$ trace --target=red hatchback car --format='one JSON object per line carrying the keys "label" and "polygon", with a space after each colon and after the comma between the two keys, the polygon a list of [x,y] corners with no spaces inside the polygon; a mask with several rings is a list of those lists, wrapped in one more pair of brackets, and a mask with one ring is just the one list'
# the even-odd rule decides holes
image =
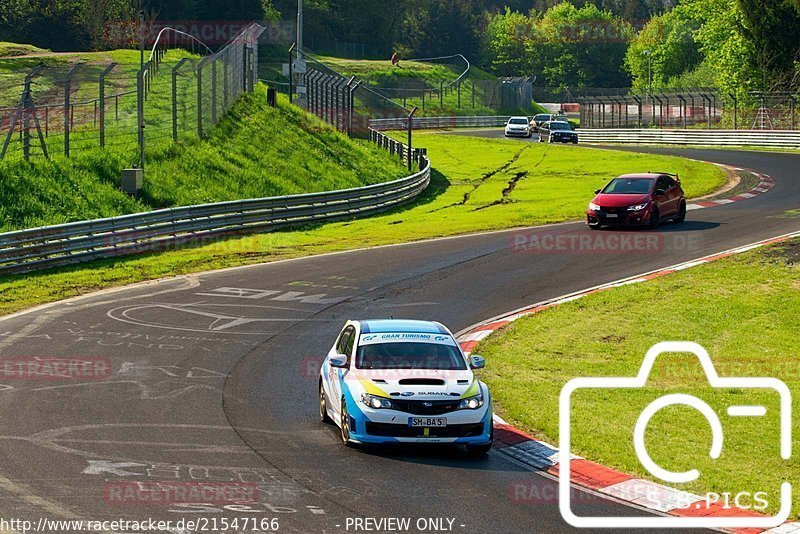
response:
{"label": "red hatchback car", "polygon": [[627,174],[614,179],[603,189],[596,191],[596,196],[589,205],[587,213],[587,223],[591,228],[596,229],[605,226],[644,226],[653,228],[663,221],[671,219],[677,222],[683,222],[686,217],[687,207],[686,198],[677,175],[665,173]]}

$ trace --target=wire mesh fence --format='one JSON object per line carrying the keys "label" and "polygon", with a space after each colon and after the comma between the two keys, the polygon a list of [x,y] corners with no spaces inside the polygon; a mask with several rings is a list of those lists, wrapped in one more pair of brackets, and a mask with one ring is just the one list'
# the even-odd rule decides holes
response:
{"label": "wire mesh fence", "polygon": [[23,72],[7,73],[0,82],[0,161],[36,157],[70,157],[102,150],[118,150],[140,165],[144,166],[146,150],[171,142],[204,136],[221,118],[242,92],[253,91],[257,77],[258,43],[263,27],[253,24],[243,30],[218,52],[200,56],[190,50],[202,48],[195,43],[183,42],[175,36],[157,41],[145,64],[81,61],[59,65],[39,65]]}
{"label": "wire mesh fence", "polygon": [[293,48],[291,53],[290,76],[291,84],[289,91],[294,103],[319,117],[341,131],[356,137],[367,137],[369,133],[369,119],[374,118],[393,118],[408,117],[410,110],[372,88],[354,77],[347,78],[310,56]]}
{"label": "wire mesh fence", "polygon": [[557,88],[535,87],[533,96],[537,102],[560,104],[566,111],[570,104],[579,104],[581,126],[591,128],[713,128],[760,130],[797,130],[800,125],[798,110],[800,94],[796,91],[751,92],[744,95],[725,94],[712,87],[677,88],[666,91],[638,94],[627,88]]}

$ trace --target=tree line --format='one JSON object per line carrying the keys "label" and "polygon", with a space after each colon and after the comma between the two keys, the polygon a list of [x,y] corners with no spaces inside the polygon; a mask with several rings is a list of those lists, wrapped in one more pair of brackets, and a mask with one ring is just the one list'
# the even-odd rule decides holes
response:
{"label": "tree line", "polygon": [[[564,87],[592,86],[607,87],[633,86],[637,90],[714,85],[729,93],[796,88],[800,66],[800,0],[352,0],[305,0],[305,40],[359,42],[376,57],[389,57],[394,51],[407,58],[462,53],[475,63],[499,75],[535,76],[537,85]],[[0,0],[0,40],[27,43],[54,50],[90,50],[113,46],[103,39],[110,25],[136,19],[138,0]],[[295,16],[297,0],[142,0],[149,17],[161,20],[282,20],[290,28]]]}

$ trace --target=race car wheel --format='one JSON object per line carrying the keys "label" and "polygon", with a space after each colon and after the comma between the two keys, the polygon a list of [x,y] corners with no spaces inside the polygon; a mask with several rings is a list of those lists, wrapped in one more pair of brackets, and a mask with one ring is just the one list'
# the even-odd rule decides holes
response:
{"label": "race car wheel", "polygon": [[468,445],[466,448],[469,455],[478,457],[483,456],[489,453],[493,445],[494,433],[493,426],[490,432],[490,440],[487,444],[479,445]]}
{"label": "race car wheel", "polygon": [[673,220],[677,223],[681,223],[685,222],[687,214],[687,206],[685,201],[682,201],[680,207],[678,216]]}
{"label": "race car wheel", "polygon": [[657,207],[652,209],[650,219],[648,226],[650,228],[655,228],[659,225],[660,221],[660,213]]}
{"label": "race car wheel", "polygon": [[349,447],[351,445],[350,440],[350,431],[349,427],[350,421],[347,409],[346,401],[344,397],[342,397],[341,402],[341,420],[340,425],[342,442]]}
{"label": "race car wheel", "polygon": [[320,380],[319,387],[319,411],[320,421],[324,423],[330,423],[332,422],[328,414],[327,407],[323,385],[322,380]]}

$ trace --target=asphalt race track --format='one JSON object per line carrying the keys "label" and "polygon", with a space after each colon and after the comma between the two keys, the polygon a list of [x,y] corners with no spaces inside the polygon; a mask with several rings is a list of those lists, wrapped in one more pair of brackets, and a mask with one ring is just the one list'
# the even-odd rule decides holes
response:
{"label": "asphalt race track", "polygon": [[[4,358],[45,356],[110,358],[114,373],[106,379],[79,383],[10,380],[0,387],[0,451],[0,508],[4,517],[66,519],[161,519],[241,517],[279,518],[280,532],[327,533],[347,531],[347,517],[447,518],[454,520],[452,531],[468,533],[562,532],[571,530],[560,519],[553,481],[523,468],[497,451],[478,461],[452,449],[352,450],[341,445],[336,428],[317,422],[317,366],[344,322],[349,318],[406,317],[441,320],[455,331],[489,317],[539,301],[800,229],[800,218],[790,211],[800,207],[800,155],[703,150],[651,149],[657,151],[755,169],[775,177],[774,191],[744,202],[692,212],[684,225],[665,224],[658,231],[663,246],[650,252],[521,254],[513,252],[514,231],[425,242],[296,260],[170,280],[102,294],[8,318],[0,322],[0,353]],[[119,503],[109,496],[109,486],[131,482],[233,482],[257,483],[261,504],[252,508]],[[578,496],[579,512],[602,515],[644,513],[594,496]],[[517,503],[509,489],[519,482],[536,488],[541,499]],[[562,233],[585,231],[582,223],[551,226],[547,231]]]}

